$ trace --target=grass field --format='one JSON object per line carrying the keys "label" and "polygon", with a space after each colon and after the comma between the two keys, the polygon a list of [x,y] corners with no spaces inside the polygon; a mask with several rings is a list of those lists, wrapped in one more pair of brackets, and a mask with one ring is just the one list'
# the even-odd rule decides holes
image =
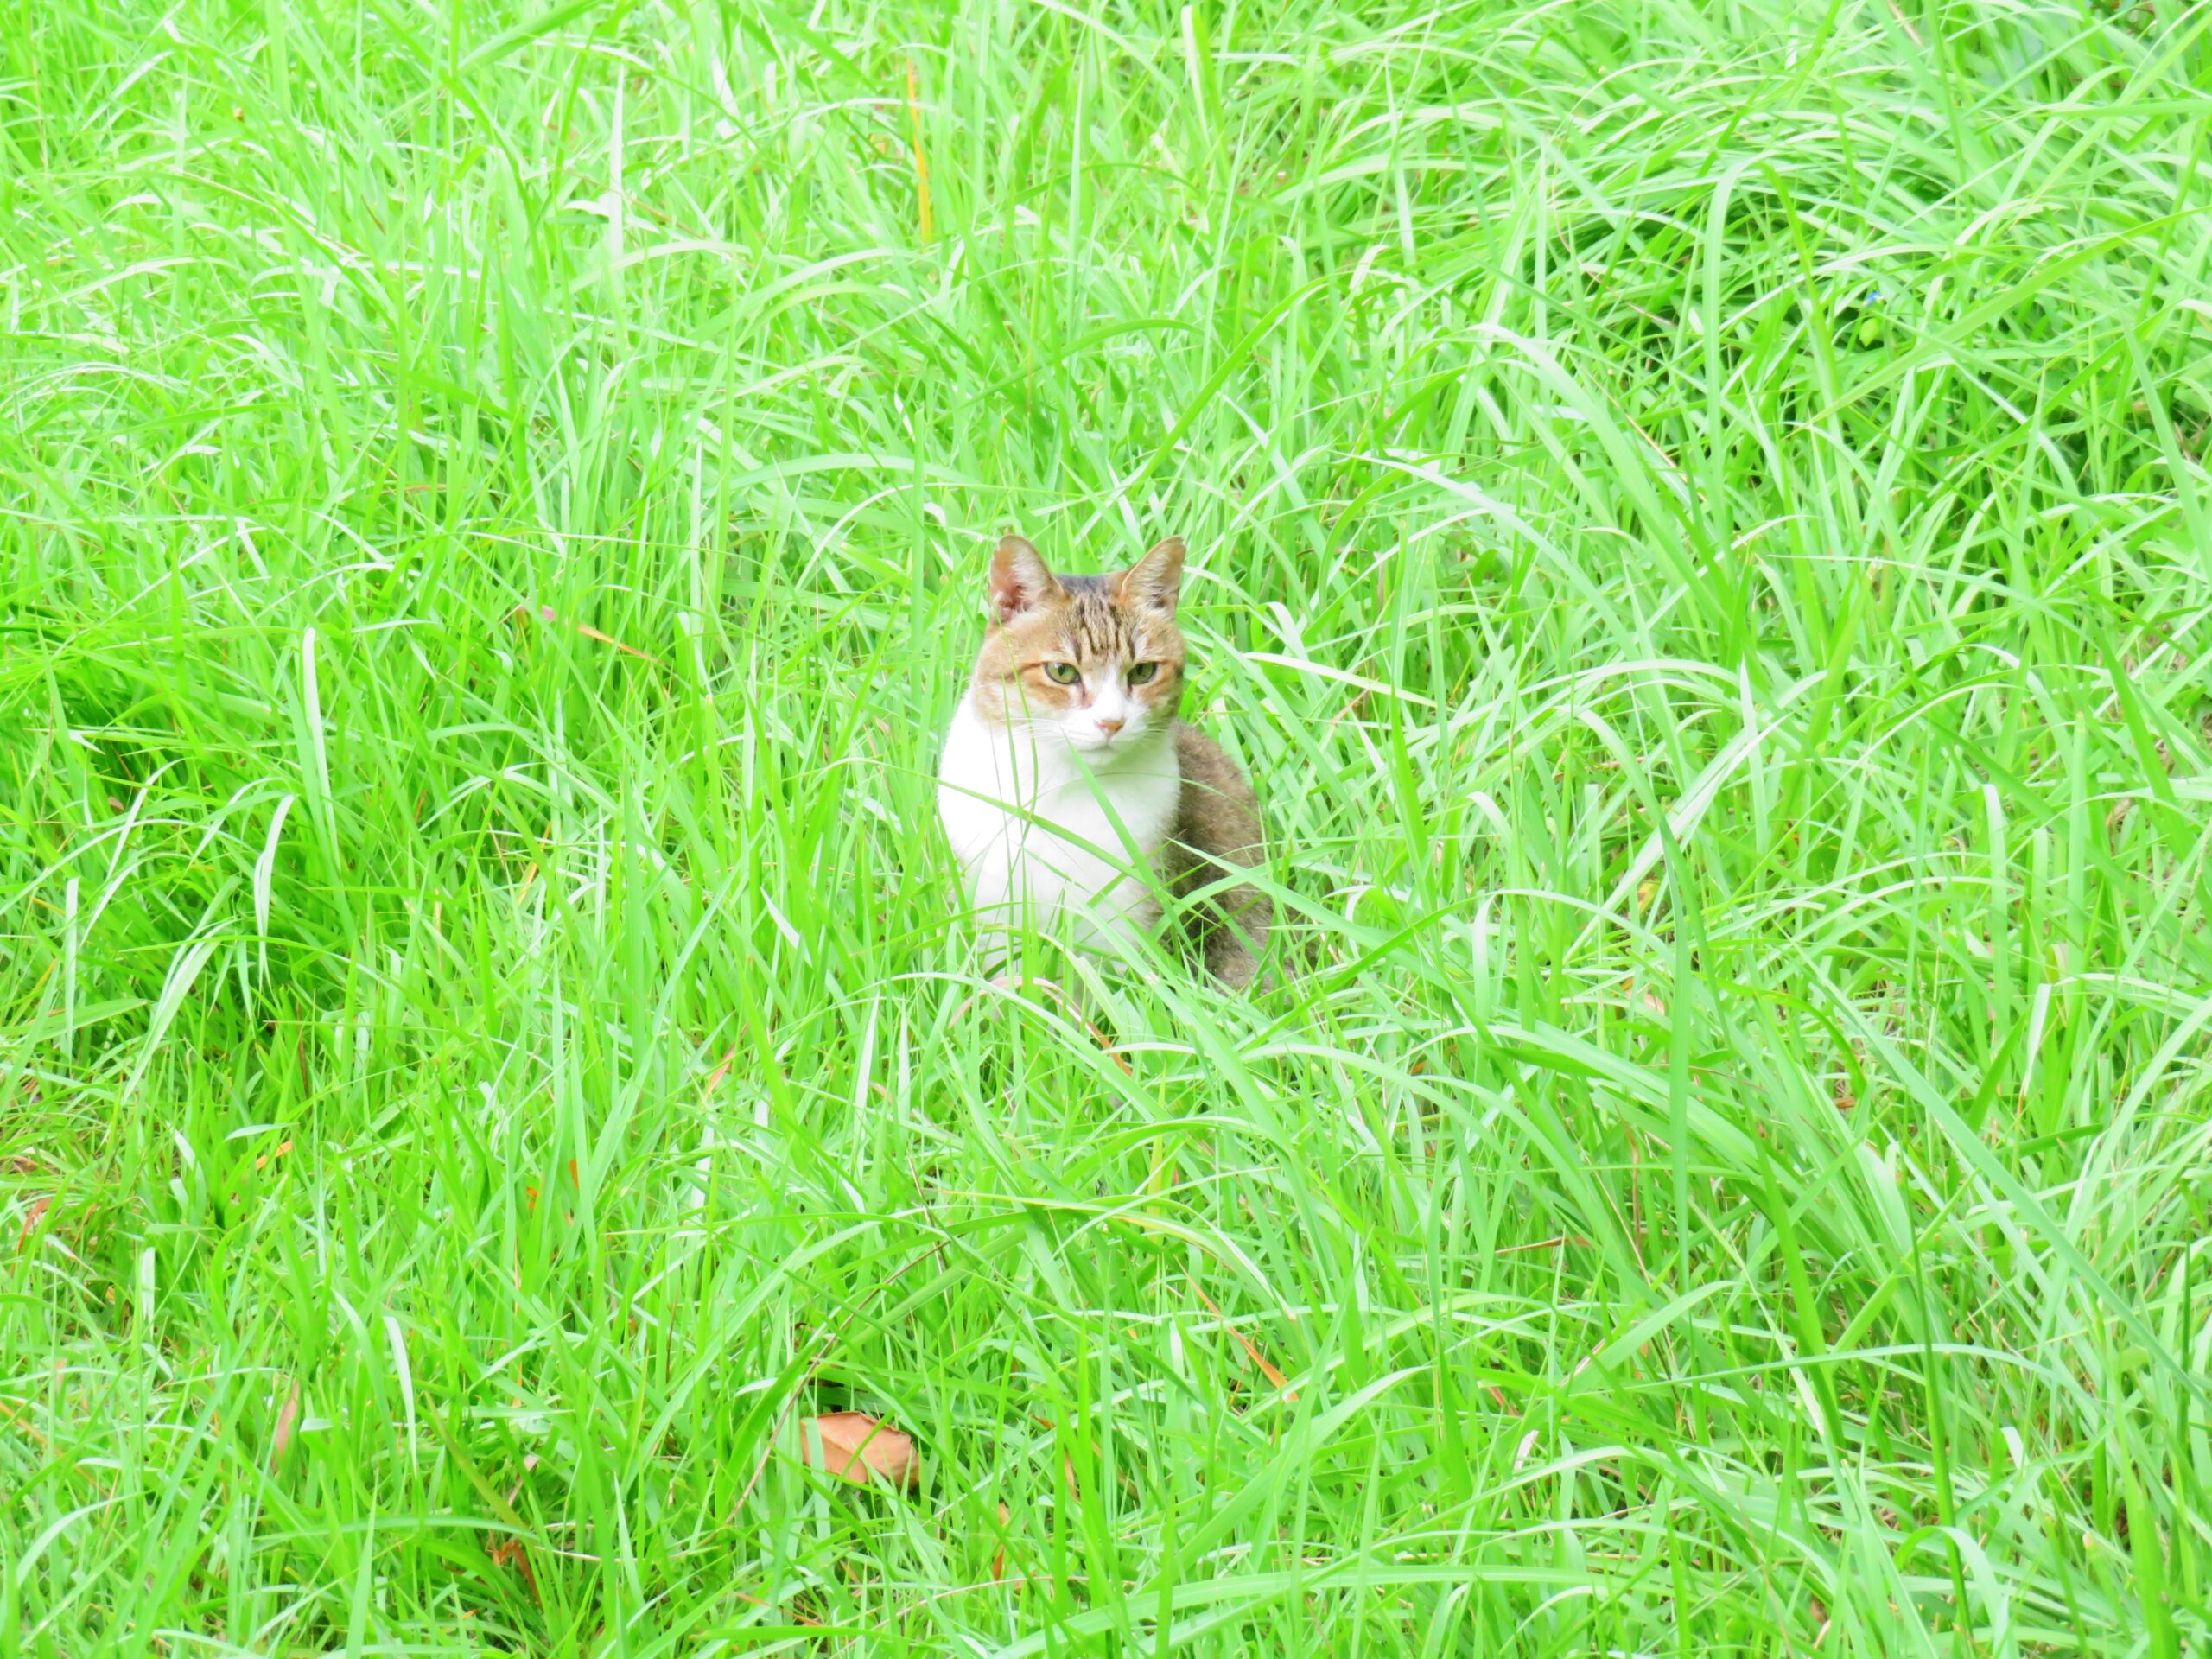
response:
{"label": "grass field", "polygon": [[[2212,940],[2206,929],[2212,789],[2212,10],[2011,0],[1631,0],[1344,8],[1082,0],[766,8],[666,0],[19,0],[0,41],[0,1654],[2148,1656],[2212,1652]],[[1224,997],[1170,960],[1096,978],[1095,1033],[1047,993],[990,995],[971,970],[929,777],[978,634],[988,546],[1009,524],[1081,569],[1185,535],[1195,708],[1255,772],[1277,839],[1270,879],[1319,963],[1267,997]],[[853,1488],[803,1463],[802,1419],[849,1408],[913,1436],[919,1484]]]}

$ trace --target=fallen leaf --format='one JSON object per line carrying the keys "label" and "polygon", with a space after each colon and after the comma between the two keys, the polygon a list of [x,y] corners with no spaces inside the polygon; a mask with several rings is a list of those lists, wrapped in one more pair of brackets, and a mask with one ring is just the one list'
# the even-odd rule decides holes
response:
{"label": "fallen leaf", "polygon": [[19,1236],[16,1247],[19,1250],[28,1245],[44,1215],[51,1205],[51,1195],[39,1195],[29,1203]]}
{"label": "fallen leaf", "polygon": [[294,1383],[290,1388],[278,1416],[272,1439],[271,1464],[283,1459],[290,1444],[301,1411],[301,1394],[297,1384]]}
{"label": "fallen leaf", "polygon": [[895,1487],[912,1486],[919,1476],[913,1440],[907,1435],[866,1413],[847,1411],[805,1419],[801,1424],[802,1461],[861,1485],[879,1478]]}
{"label": "fallen leaf", "polygon": [[283,1158],[292,1150],[293,1141],[288,1137],[278,1144],[271,1153],[257,1157],[255,1161],[255,1169],[259,1170],[266,1167],[273,1159]]}
{"label": "fallen leaf", "polygon": [[[994,1580],[1001,1580],[1005,1577],[1006,1547],[1002,1536],[1000,1547],[995,1555],[990,1573]],[[1007,1505],[1002,1501],[997,1504],[997,1514],[1002,1534],[1010,1522],[1010,1513]]]}

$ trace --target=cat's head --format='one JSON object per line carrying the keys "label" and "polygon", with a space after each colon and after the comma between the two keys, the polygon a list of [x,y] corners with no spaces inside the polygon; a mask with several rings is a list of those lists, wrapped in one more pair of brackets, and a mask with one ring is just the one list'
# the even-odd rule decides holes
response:
{"label": "cat's head", "polygon": [[1101,575],[1054,575],[1029,542],[1010,534],[996,548],[988,580],[991,624],[977,661],[972,695],[982,717],[1095,754],[1126,750],[1166,731],[1179,708],[1185,661],[1185,645],[1174,620],[1185,549],[1179,537],[1161,542],[1128,569]]}

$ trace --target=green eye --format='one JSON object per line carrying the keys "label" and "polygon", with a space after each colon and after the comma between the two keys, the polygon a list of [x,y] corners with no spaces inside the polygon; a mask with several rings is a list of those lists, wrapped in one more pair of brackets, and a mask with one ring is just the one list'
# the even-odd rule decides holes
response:
{"label": "green eye", "polygon": [[1043,664],[1044,670],[1048,678],[1054,683],[1064,685],[1076,684],[1081,677],[1079,668],[1071,663],[1054,661]]}
{"label": "green eye", "polygon": [[1126,674],[1127,683],[1132,686],[1147,683],[1156,677],[1160,664],[1154,662],[1145,662],[1132,664]]}

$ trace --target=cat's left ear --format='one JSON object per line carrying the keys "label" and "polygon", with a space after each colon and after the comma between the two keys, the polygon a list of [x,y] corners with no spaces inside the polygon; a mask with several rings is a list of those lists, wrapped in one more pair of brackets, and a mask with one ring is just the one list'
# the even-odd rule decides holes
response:
{"label": "cat's left ear", "polygon": [[1179,537],[1171,537],[1157,544],[1141,559],[1120,575],[1116,585],[1116,600],[1121,605],[1172,615],[1176,609],[1185,555],[1185,543]]}

